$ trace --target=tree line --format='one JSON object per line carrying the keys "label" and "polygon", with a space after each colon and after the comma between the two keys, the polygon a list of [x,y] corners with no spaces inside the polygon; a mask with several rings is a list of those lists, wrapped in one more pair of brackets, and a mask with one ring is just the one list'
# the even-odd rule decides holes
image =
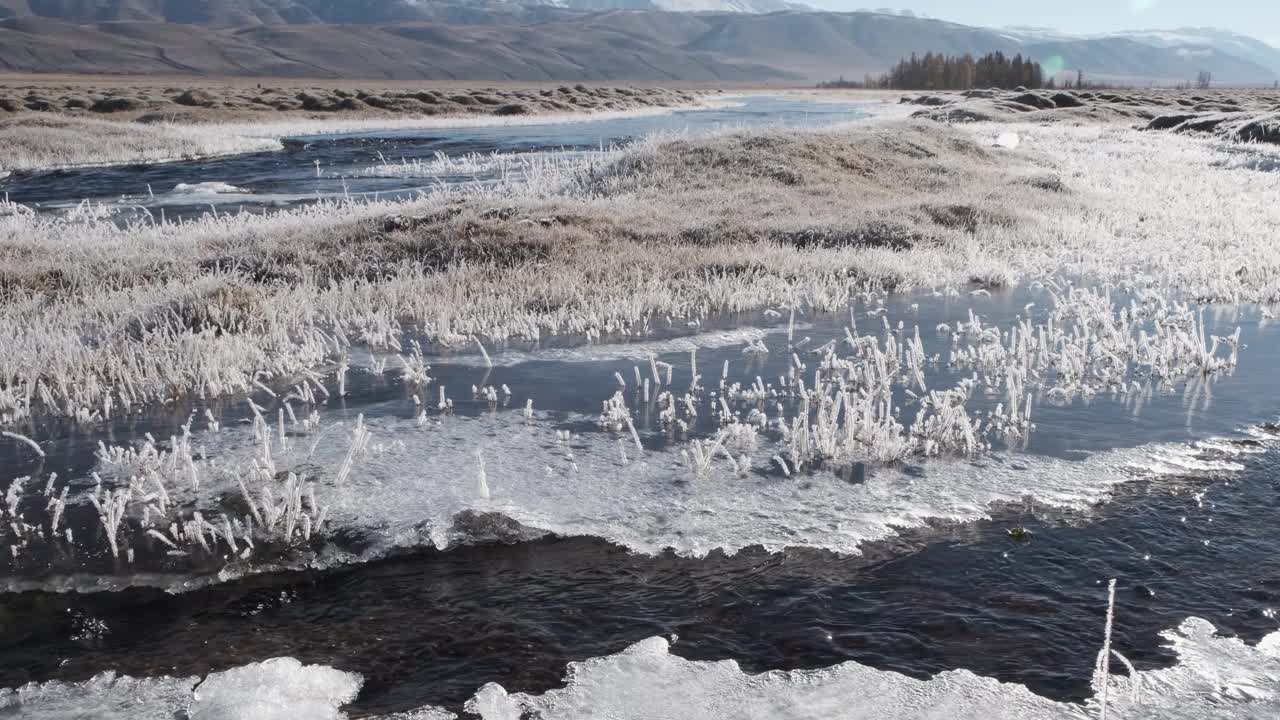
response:
{"label": "tree line", "polygon": [[903,59],[887,73],[879,75],[867,74],[862,82],[841,80],[821,83],[819,87],[857,87],[887,89],[930,90],[964,90],[976,88],[993,88],[1012,89],[1018,87],[1033,89],[1044,87],[1045,81],[1042,69],[1038,62],[1018,54],[1011,58],[998,51],[975,59],[972,55],[948,56],[938,53],[928,52],[921,56],[914,53]]}

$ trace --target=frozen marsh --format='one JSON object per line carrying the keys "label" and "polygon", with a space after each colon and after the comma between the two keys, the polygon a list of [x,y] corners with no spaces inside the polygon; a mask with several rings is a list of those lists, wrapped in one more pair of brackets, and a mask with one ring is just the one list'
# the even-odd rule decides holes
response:
{"label": "frozen marsh", "polygon": [[[4,588],[32,634],[13,643],[0,634],[3,713],[50,718],[90,705],[130,717],[273,717],[305,708],[311,717],[701,717],[967,717],[1265,717],[1275,703],[1275,596],[1264,530],[1279,508],[1267,488],[1280,446],[1272,398],[1280,207],[1280,174],[1267,171],[1268,150],[1209,134],[1148,132],[1116,123],[941,123],[918,119],[818,128],[759,128],[659,135],[590,151],[455,155],[370,161],[366,176],[423,179],[475,175],[484,181],[433,184],[415,199],[326,201],[264,214],[219,212],[173,223],[146,211],[123,223],[92,202],[58,214],[0,203],[0,459],[4,459]],[[185,185],[185,193],[236,193],[244,186],[233,178]],[[977,637],[996,638],[978,660]]]}

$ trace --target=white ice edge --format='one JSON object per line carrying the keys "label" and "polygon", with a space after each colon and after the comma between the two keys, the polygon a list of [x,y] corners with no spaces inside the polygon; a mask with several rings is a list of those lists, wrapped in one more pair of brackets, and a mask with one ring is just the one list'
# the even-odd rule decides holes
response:
{"label": "white ice edge", "polygon": [[456,116],[452,117],[424,116],[397,118],[290,120],[244,123],[213,123],[201,125],[227,134],[255,137],[304,139],[314,137],[397,130],[535,126],[593,122],[618,119],[667,115],[679,112],[693,112],[733,107],[741,104],[704,98],[694,103],[662,107],[642,107],[623,110],[539,114],[518,116]]}
{"label": "white ice edge", "polygon": [[[521,410],[500,409],[477,416],[431,416],[421,428],[415,419],[387,416],[364,418],[372,437],[371,448],[344,483],[320,475],[316,494],[329,509],[329,524],[365,532],[372,541],[367,557],[377,557],[397,547],[431,546],[442,549],[469,540],[456,534],[454,517],[463,512],[498,513],[530,529],[566,536],[596,536],[643,554],[658,554],[669,548],[681,556],[700,557],[716,549],[731,553],[757,545],[772,553],[790,547],[809,547],[857,556],[863,545],[936,520],[970,522],[988,518],[993,505],[1032,498],[1037,505],[1086,511],[1124,482],[1155,475],[1233,472],[1244,468],[1236,459],[1250,448],[1239,448],[1235,456],[1204,459],[1202,450],[1184,444],[1153,444],[1098,453],[1079,461],[1001,452],[973,459],[935,459],[908,470],[890,467],[874,469],[862,483],[846,482],[827,470],[806,478],[785,478],[771,469],[771,457],[782,448],[763,435],[754,447],[729,445],[736,456],[748,455],[751,471],[737,474],[722,458],[697,480],[679,455],[680,444],[638,453],[629,436],[597,431],[578,434],[567,444],[556,438],[556,418],[536,411],[527,422]],[[325,410],[319,435],[293,438],[291,456],[275,451],[277,468],[337,468],[348,451],[342,410]],[[249,463],[257,451],[249,427],[237,425],[195,440],[217,464]],[[209,478],[201,493],[239,492]],[[568,422],[593,423],[595,417],[571,414]],[[1237,446],[1219,442],[1212,449],[1222,453]],[[484,458],[484,490],[476,457]]]}
{"label": "white ice edge", "polygon": [[[540,695],[510,694],[493,682],[483,687],[465,707],[486,720],[518,720],[523,717],[566,720],[595,718],[712,720],[719,718],[750,720],[902,720],[913,719],[962,720],[1090,719],[1098,716],[1097,696],[1084,705],[1056,702],[1034,694],[1025,687],[975,675],[967,670],[946,671],[925,682],[850,661],[825,669],[768,672],[757,675],[743,673],[735,661],[694,662],[672,655],[667,640],[652,637],[617,654],[570,664],[565,687]],[[1131,678],[1112,675],[1109,681],[1109,716],[1117,720],[1247,718],[1275,717],[1280,710],[1280,632],[1269,635],[1254,647],[1235,639],[1215,637],[1212,624],[1194,617],[1162,635],[1179,657],[1178,664],[1168,669],[1140,672],[1137,703],[1130,694]]]}
{"label": "white ice edge", "polygon": [[[789,547],[811,547],[856,556],[865,543],[895,536],[900,528],[921,527],[933,519],[966,523],[987,518],[994,504],[1032,499],[1043,506],[1083,510],[1106,498],[1118,484],[1152,474],[1236,471],[1243,466],[1230,461],[1203,461],[1182,445],[1155,445],[1103,452],[1078,461],[1001,453],[974,460],[943,459],[922,464],[923,473],[893,468],[876,469],[861,483],[844,482],[828,471],[807,479],[751,472],[739,476],[722,461],[696,481],[675,450],[637,452],[627,439],[599,431],[579,435],[567,446],[556,441],[543,416],[530,426],[516,420],[517,412],[457,418],[419,430],[413,421],[379,417],[366,421],[383,452],[371,454],[344,486],[325,489],[335,523],[372,529],[391,547],[428,543],[442,549],[454,544],[452,518],[462,511],[497,512],[525,526],[561,535],[599,537],[642,553],[656,554],[668,549],[694,558],[718,549],[730,553],[758,545],[773,553]],[[778,448],[762,438],[758,447],[733,449],[750,455],[752,469],[767,469]],[[339,463],[342,443],[320,443],[314,459],[322,465]],[[484,459],[488,498],[478,491],[477,451]],[[630,457],[624,465],[619,453],[620,439]]]}
{"label": "white ice edge", "polygon": [[[509,692],[495,682],[482,686],[463,708],[485,720],[516,720],[532,716],[547,720],[886,720],[1086,720],[1099,716],[1098,695],[1084,705],[1058,702],[1036,695],[1024,686],[982,677],[963,669],[943,672],[924,681],[850,661],[823,669],[744,673],[735,661],[689,661],[671,653],[670,641],[654,636],[615,654],[568,664],[564,686],[539,695]],[[275,658],[211,674],[206,677],[136,679],[107,671],[79,684],[53,681],[0,692],[0,713],[15,713],[29,720],[61,720],[91,716],[98,720],[168,720],[176,716],[199,720],[339,720],[346,717],[340,708],[355,698],[363,681],[360,675],[320,665],[305,665],[292,658]],[[1209,621],[1192,617],[1162,635],[1179,658],[1174,667],[1138,672],[1139,695],[1131,694],[1133,679],[1112,674],[1108,689],[1109,717],[1119,720],[1223,720],[1275,718],[1280,711],[1280,632],[1271,633],[1253,647],[1235,638],[1218,637]],[[374,720],[446,720],[457,715],[440,707],[426,706],[413,711],[380,716]]]}
{"label": "white ice edge", "polygon": [[[479,351],[434,355],[425,358],[429,363],[450,365],[507,367],[530,362],[557,362],[566,363],[620,361],[626,360],[647,362],[648,358],[674,353],[687,353],[694,350],[719,348],[748,344],[771,335],[786,332],[786,327],[742,327],[731,329],[707,331],[689,335],[657,340],[639,336],[634,342],[620,341],[560,348],[541,348],[533,350],[503,349],[487,346],[488,360]],[[360,352],[352,352],[347,363],[352,368],[372,368],[382,359],[388,360],[390,368],[396,368],[400,356],[389,352],[380,353],[359,347]],[[807,323],[795,323],[795,329],[803,331],[813,326]],[[460,344],[460,349],[476,349],[475,341]]]}
{"label": "white ice edge", "polygon": [[[909,468],[870,468],[861,482],[850,482],[821,469],[809,477],[782,477],[771,463],[780,446],[761,435],[755,448],[731,446],[736,456],[749,455],[751,471],[737,474],[720,458],[697,480],[678,453],[683,444],[638,453],[629,437],[596,430],[574,435],[568,444],[556,439],[559,418],[538,412],[527,422],[522,411],[503,409],[477,416],[430,417],[422,428],[412,419],[386,416],[365,418],[372,446],[343,484],[324,474],[315,478],[331,532],[339,527],[363,535],[368,543],[358,556],[333,549],[305,560],[257,559],[229,564],[214,576],[138,572],[109,576],[74,574],[32,580],[7,577],[0,589],[91,592],[133,586],[160,586],[179,593],[249,574],[297,569],[300,563],[315,570],[376,559],[401,548],[448,548],[485,539],[467,533],[499,531],[484,524],[459,528],[456,519],[462,513],[496,514],[514,521],[534,536],[547,533],[568,537],[597,537],[642,554],[656,555],[669,550],[683,557],[702,557],[716,550],[731,554],[757,545],[768,552],[807,547],[856,557],[866,545],[933,522],[969,523],[987,519],[999,504],[1024,503],[1030,508],[1087,512],[1126,482],[1170,476],[1216,477],[1244,470],[1246,457],[1264,449],[1216,438],[1190,443],[1156,443],[1101,452],[1076,460],[1003,452],[971,459],[939,458]],[[338,468],[348,450],[342,410],[326,410],[319,434],[293,438],[293,454],[275,453],[276,466],[306,474],[317,468]],[[247,425],[200,436],[195,442],[218,465],[247,463],[257,450]],[[199,497],[238,496],[237,485],[206,472]],[[190,490],[175,487],[170,494],[178,502],[197,500]],[[596,418],[570,414],[568,423],[592,423]],[[1267,446],[1275,436],[1259,431],[1252,436]],[[483,491],[477,466],[477,452],[485,461]]]}

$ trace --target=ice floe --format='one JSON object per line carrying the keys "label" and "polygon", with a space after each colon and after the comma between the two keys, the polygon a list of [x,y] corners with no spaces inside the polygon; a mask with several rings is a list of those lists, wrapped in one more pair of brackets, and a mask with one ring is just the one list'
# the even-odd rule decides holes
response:
{"label": "ice floe", "polygon": [[251,191],[224,182],[216,181],[208,181],[195,183],[179,183],[175,185],[171,192],[175,194],[186,194],[190,195],[201,194],[245,194]]}

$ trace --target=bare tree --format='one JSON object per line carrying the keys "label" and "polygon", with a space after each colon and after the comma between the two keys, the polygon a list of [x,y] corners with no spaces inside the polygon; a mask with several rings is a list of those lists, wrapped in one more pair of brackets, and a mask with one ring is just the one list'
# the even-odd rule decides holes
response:
{"label": "bare tree", "polygon": [[1210,87],[1212,80],[1212,75],[1210,72],[1201,70],[1198,74],[1196,84],[1197,88],[1202,89],[1207,89]]}

